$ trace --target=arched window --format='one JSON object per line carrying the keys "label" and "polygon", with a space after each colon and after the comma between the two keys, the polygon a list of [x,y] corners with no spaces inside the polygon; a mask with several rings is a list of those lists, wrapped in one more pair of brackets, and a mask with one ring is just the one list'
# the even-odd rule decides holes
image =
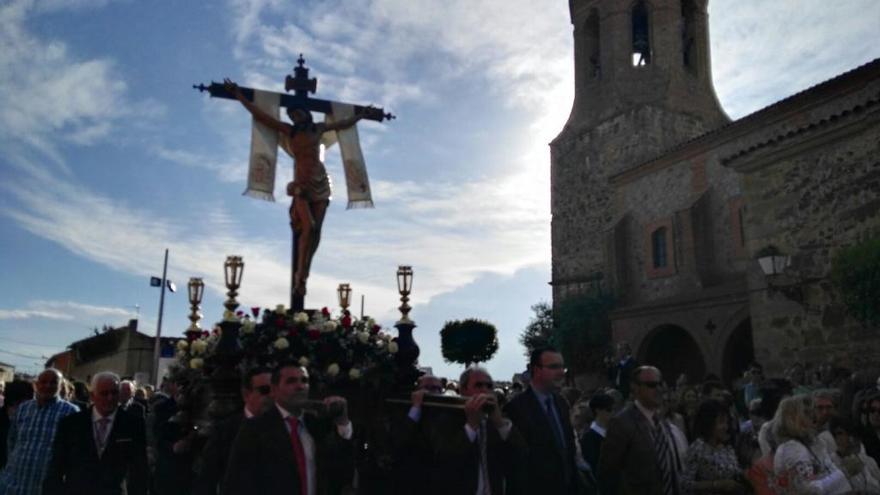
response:
{"label": "arched window", "polygon": [[666,227],[660,227],[651,234],[652,240],[652,252],[653,268],[666,268],[668,265],[667,240],[668,231]]}
{"label": "arched window", "polygon": [[697,16],[697,9],[693,0],[681,0],[682,31],[682,53],[683,65],[694,73],[697,72],[696,20]]}
{"label": "arched window", "polygon": [[643,0],[639,0],[633,7],[632,12],[632,60],[633,66],[642,66],[649,65],[651,61],[650,31],[649,20],[649,15],[647,7]]}

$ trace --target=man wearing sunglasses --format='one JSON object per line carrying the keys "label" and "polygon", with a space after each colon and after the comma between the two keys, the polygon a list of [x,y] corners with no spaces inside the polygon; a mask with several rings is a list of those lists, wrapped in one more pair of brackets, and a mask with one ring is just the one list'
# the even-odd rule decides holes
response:
{"label": "man wearing sunglasses", "polygon": [[664,385],[660,371],[653,366],[640,366],[633,371],[630,382],[632,396],[635,401],[610,420],[600,454],[598,475],[602,493],[616,495],[677,495],[681,493],[679,482],[684,453],[677,439],[676,427],[662,417],[659,410],[662,404],[662,389]]}
{"label": "man wearing sunglasses", "polygon": [[195,468],[196,473],[193,489],[193,495],[215,495],[222,490],[221,484],[233,442],[244,420],[263,414],[272,405],[271,390],[271,372],[268,368],[256,367],[245,373],[242,379],[241,392],[244,405],[242,412],[235,415],[217,425],[202,450],[201,458],[197,460]]}
{"label": "man wearing sunglasses", "polygon": [[577,469],[575,435],[571,425],[569,405],[559,394],[565,380],[565,371],[563,357],[556,349],[546,347],[536,349],[530,353],[529,368],[531,379],[528,389],[510,400],[504,411],[525,440],[527,451],[526,464],[518,469],[525,477],[525,493],[572,495],[585,493],[587,488]]}

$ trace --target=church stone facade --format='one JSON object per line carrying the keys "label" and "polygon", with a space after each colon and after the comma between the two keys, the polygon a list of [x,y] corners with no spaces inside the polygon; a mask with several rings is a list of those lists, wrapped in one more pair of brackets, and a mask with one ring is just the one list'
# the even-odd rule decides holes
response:
{"label": "church stone facade", "polygon": [[[880,234],[880,156],[877,102],[880,97],[880,62],[875,61],[733,122],[720,107],[712,85],[706,0],[570,0],[575,52],[575,97],[570,118],[551,146],[552,280],[554,303],[595,290],[613,291],[618,301],[612,316],[613,340],[630,342],[639,361],[658,364],[670,380],[682,372],[697,380],[709,372],[730,381],[754,358],[773,374],[795,362],[823,365],[830,356],[837,365],[856,368],[880,356],[880,334],[847,316],[828,278],[831,257],[843,246]],[[757,252],[768,245],[776,246],[793,260],[784,275],[768,282],[755,260]]]}

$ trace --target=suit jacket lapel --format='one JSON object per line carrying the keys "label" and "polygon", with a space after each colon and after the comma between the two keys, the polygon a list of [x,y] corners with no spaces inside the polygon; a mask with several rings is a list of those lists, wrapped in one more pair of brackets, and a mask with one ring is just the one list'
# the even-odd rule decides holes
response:
{"label": "suit jacket lapel", "polygon": [[288,432],[285,422],[277,408],[273,406],[262,417],[266,422],[267,428],[265,441],[271,442],[275,451],[282,455],[281,461],[283,465],[292,467],[296,472],[296,461],[291,442],[290,432]]}

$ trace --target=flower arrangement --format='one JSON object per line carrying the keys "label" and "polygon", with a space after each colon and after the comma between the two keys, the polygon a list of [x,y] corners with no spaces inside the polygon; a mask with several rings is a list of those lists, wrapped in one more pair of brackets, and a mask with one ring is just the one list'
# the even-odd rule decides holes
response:
{"label": "flower arrangement", "polygon": [[[242,355],[240,366],[244,369],[256,366],[272,366],[285,361],[296,361],[308,369],[313,382],[319,382],[328,386],[360,385],[380,388],[392,385],[396,377],[397,363],[395,356],[398,350],[398,343],[372,319],[367,317],[359,319],[345,311],[334,320],[328,308],[311,313],[289,311],[280,305],[274,309],[251,308],[251,315],[226,312],[223,323],[239,323],[238,342]],[[191,370],[201,370],[214,354],[223,329],[219,326],[212,332],[203,332],[199,337],[179,341],[177,349],[178,367]]]}

